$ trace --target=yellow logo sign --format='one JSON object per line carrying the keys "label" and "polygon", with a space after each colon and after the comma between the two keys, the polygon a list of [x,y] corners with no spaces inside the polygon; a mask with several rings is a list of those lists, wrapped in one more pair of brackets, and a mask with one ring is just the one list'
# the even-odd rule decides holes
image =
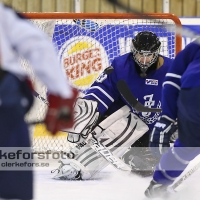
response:
{"label": "yellow logo sign", "polygon": [[80,37],[75,37],[67,41],[62,47],[59,53],[60,59],[61,57],[61,62],[71,83],[78,88],[83,90],[88,88],[105,68],[108,67],[108,57],[104,48],[99,42],[92,38],[87,36],[78,36]]}

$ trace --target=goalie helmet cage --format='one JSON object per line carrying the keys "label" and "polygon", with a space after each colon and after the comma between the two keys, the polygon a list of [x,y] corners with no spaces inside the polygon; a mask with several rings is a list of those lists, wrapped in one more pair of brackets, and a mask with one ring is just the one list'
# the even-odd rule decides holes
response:
{"label": "goalie helmet cage", "polygon": [[[172,14],[163,14],[153,13],[145,14],[109,13],[27,13],[23,13],[23,15],[32,21],[32,22],[46,33],[55,46],[63,71],[65,71],[71,83],[81,91],[85,91],[97,77],[102,78],[99,75],[105,68],[109,66],[115,57],[119,56],[131,51],[132,39],[138,32],[147,30],[156,33],[161,42],[160,54],[172,58],[182,49],[182,38],[180,35],[176,35],[175,30],[176,26],[182,26],[179,18]],[[69,144],[67,141],[67,134],[61,132],[55,137],[51,137],[50,135],[45,129],[44,125],[39,124],[30,127],[32,142],[32,146],[35,152],[58,151],[67,151],[69,148]],[[47,109],[47,105],[39,99],[35,99],[34,105],[26,117],[27,121],[31,120],[40,121],[44,118]],[[22,59],[22,67],[28,72],[35,87],[35,89],[42,97],[47,98],[47,91],[44,85],[38,81],[33,72],[26,61]]]}

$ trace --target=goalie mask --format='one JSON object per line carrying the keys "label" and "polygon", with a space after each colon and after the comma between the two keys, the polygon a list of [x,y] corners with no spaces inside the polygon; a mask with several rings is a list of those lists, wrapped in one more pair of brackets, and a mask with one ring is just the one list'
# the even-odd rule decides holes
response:
{"label": "goalie mask", "polygon": [[138,33],[136,37],[132,40],[132,49],[133,57],[135,61],[139,67],[141,72],[143,72],[139,75],[142,77],[146,77],[147,75],[147,70],[153,68],[151,69],[156,69],[157,66],[158,56],[160,48],[161,42],[160,42],[158,37],[152,32],[148,31],[145,31]]}

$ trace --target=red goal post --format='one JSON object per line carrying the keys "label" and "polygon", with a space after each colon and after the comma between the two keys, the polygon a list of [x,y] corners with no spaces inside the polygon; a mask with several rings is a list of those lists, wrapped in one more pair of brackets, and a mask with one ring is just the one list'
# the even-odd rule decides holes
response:
{"label": "red goal post", "polygon": [[[114,58],[125,53],[130,52],[131,48],[132,39],[139,31],[148,30],[156,33],[161,42],[161,46],[160,53],[168,57],[173,58],[182,48],[182,39],[181,35],[176,35],[175,26],[181,26],[181,23],[178,17],[172,14],[154,13],[143,14],[117,13],[23,13],[23,15],[32,21],[32,22],[46,33],[54,44],[60,61],[63,68],[67,74],[71,83],[76,87],[83,91],[87,89],[103,70],[105,68],[109,66]],[[46,131],[42,125],[38,125],[31,128],[33,147],[36,151],[48,151],[46,150],[61,151],[67,149],[69,145],[66,139],[66,133],[60,132],[57,138],[52,138]],[[47,107],[41,100],[37,99],[31,111],[27,116],[27,119],[36,120],[40,120],[44,117]],[[47,90],[35,77],[33,72],[25,61],[22,61],[23,68],[31,75],[36,91],[46,99]]]}
{"label": "red goal post", "polygon": [[[32,13],[23,13],[23,15],[29,19],[40,20],[47,20],[72,19],[121,19],[127,19],[127,20],[131,19],[142,20],[146,20],[144,19],[151,21],[152,25],[154,22],[154,18],[156,21],[156,23],[159,23],[158,20],[162,20],[164,22],[160,21],[160,24],[164,24],[164,23],[168,24],[164,20],[170,20],[177,26],[182,27],[181,21],[180,20],[176,15],[168,13],[149,13],[141,14],[121,13],[54,13],[49,13],[51,12],[45,13],[40,13],[34,12]],[[182,39],[181,35],[176,35],[176,53],[178,53],[182,48]]]}

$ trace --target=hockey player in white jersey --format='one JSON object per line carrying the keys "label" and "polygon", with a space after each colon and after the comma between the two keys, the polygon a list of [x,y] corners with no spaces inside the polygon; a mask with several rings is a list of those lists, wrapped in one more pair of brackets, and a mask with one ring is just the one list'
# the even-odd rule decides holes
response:
{"label": "hockey player in white jersey", "polygon": [[[121,95],[117,88],[117,84],[119,80],[125,80],[131,91],[142,104],[147,106],[161,108],[160,102],[161,98],[162,83],[166,73],[172,62],[172,60],[159,54],[159,50],[161,44],[158,37],[153,33],[149,31],[144,31],[139,33],[132,41],[133,46],[131,52],[114,59],[112,63],[112,67],[107,68],[96,80],[89,89],[84,97],[76,102],[76,122],[72,130],[68,130],[68,140],[77,144],[77,146],[71,150],[71,154],[74,159],[67,159],[61,160],[61,164],[54,178],[67,179],[89,179],[109,164],[102,158],[84,141],[93,130],[94,136],[117,157],[123,156],[126,163],[131,165],[132,169],[143,176],[151,175],[153,169],[158,160],[152,156],[148,149],[149,135],[153,126],[159,117],[159,113],[143,112],[138,112],[131,107]],[[132,144],[132,150],[123,155]],[[113,69],[112,73],[107,74]]]}
{"label": "hockey player in white jersey", "polygon": [[[19,57],[22,57],[28,60],[32,67],[37,77],[47,86],[49,93],[49,99],[50,105],[48,109],[45,121],[48,130],[54,134],[59,130],[65,128],[72,128],[74,120],[73,113],[73,104],[77,95],[77,91],[71,88],[61,69],[53,46],[46,35],[40,31],[30,22],[17,13],[12,9],[0,3],[0,80],[0,148],[5,148],[9,151],[12,147],[21,148],[25,147],[30,151],[30,145],[28,129],[27,125],[24,120],[24,116],[32,105],[33,101],[32,88],[31,83],[22,69],[19,64]],[[33,172],[31,166],[28,171],[23,168],[18,170],[6,169],[5,170],[1,164],[0,171],[0,199],[33,199]],[[1,155],[1,163],[4,158],[8,162],[13,161]]]}

